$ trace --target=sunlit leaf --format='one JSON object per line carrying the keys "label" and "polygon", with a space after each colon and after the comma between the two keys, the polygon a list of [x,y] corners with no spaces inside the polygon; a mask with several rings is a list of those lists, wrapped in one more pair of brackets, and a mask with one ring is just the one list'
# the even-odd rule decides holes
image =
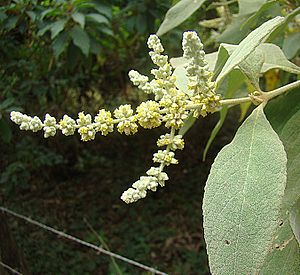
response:
{"label": "sunlit leaf", "polygon": [[204,0],[181,0],[176,4],[172,7],[167,12],[164,20],[160,26],[157,32],[157,35],[160,36],[164,34],[170,30],[174,28],[183,22],[192,15],[195,11],[201,7],[201,5],[206,1]]}
{"label": "sunlit leaf", "polygon": [[256,29],[249,34],[238,46],[226,62],[215,82],[220,82],[225,76],[229,72],[236,66],[240,64],[244,60],[258,47],[258,45],[262,43],[276,27],[283,23],[284,19],[283,17],[276,17],[266,22]]}
{"label": "sunlit leaf", "polygon": [[286,181],[286,155],[282,143],[266,118],[261,105],[255,109],[238,130],[232,142],[221,150],[212,166],[208,180],[206,184],[203,203],[204,221],[204,232],[211,270],[211,274],[254,274],[259,271],[270,248],[277,226],[281,203]]}
{"label": "sunlit leaf", "polygon": [[[266,259],[262,271],[258,274],[265,275],[300,274],[300,256],[299,245],[295,238],[297,236],[296,221],[299,194],[300,188],[299,180],[300,176],[300,142],[299,144],[300,134],[299,124],[300,118],[300,95],[299,91],[292,91],[273,100],[267,106],[266,111],[272,125],[283,142],[288,157],[287,168],[287,183],[283,200],[281,215],[271,249]],[[289,218],[294,229],[294,234],[291,228]]]}

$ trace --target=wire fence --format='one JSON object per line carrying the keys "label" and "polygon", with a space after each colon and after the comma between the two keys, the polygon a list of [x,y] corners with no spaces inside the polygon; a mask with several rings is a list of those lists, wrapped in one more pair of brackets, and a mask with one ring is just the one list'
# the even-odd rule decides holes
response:
{"label": "wire fence", "polygon": [[10,266],[0,261],[0,266],[1,266],[5,268],[11,272],[12,274],[23,275],[23,274],[18,271]]}
{"label": "wire fence", "polygon": [[[107,250],[103,248],[87,242],[78,238],[58,230],[32,219],[21,214],[19,214],[9,209],[4,207],[0,207],[0,211],[20,219],[43,229],[64,238],[77,243],[81,245],[89,248],[94,250],[98,252],[120,260],[129,264],[140,268],[150,272],[153,274],[168,275],[168,274],[158,270],[135,261],[120,255]],[[16,274],[22,274],[17,271],[15,269]],[[6,266],[7,269],[11,268],[8,266]]]}

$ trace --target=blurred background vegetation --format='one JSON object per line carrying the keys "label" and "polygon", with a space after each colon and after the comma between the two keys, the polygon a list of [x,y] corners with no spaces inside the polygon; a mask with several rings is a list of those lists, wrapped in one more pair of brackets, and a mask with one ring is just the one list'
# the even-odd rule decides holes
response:
{"label": "blurred background vegetation", "polygon": [[[149,58],[146,43],[149,34],[156,32],[169,8],[179,1],[163,0],[131,0],[123,1],[59,0],[55,1],[21,0],[8,1],[2,0],[0,7],[0,198],[3,205],[90,242],[99,244],[98,238],[83,221],[87,220],[112,251],[172,274],[209,274],[202,230],[201,206],[203,189],[211,163],[222,146],[230,141],[239,122],[234,118],[240,116],[238,107],[232,110],[208,155],[206,162],[202,162],[203,149],[217,120],[218,114],[200,121],[186,134],[186,149],[178,155],[180,165],[169,169],[170,179],[166,187],[134,205],[126,205],[118,198],[151,164],[152,154],[157,150],[155,141],[165,130],[159,129],[149,131],[141,130],[137,135],[129,137],[113,134],[107,137],[99,137],[94,141],[82,144],[78,136],[43,139],[42,135],[20,132],[9,120],[9,111],[18,110],[41,117],[48,113],[58,118],[67,113],[75,118],[81,109],[95,115],[100,108],[111,109],[128,102],[135,106],[147,97],[131,86],[127,74],[131,68],[148,75],[152,65]],[[187,21],[161,37],[169,56],[181,56],[181,32],[192,29],[199,33],[208,53],[215,51],[221,42],[238,43],[253,29],[276,15],[284,15],[299,5],[298,1],[264,1],[253,9],[241,9],[243,1],[207,1]],[[112,261],[107,257],[55,237],[30,225],[11,219],[9,224],[32,274],[117,274]],[[293,34],[299,30],[299,24],[292,23],[271,41],[282,47],[287,57],[297,63],[300,44],[299,37]],[[272,70],[262,80],[267,90],[289,81],[291,74]],[[123,274],[145,274],[140,270],[121,262],[117,262]],[[247,92],[247,84],[240,88]]]}

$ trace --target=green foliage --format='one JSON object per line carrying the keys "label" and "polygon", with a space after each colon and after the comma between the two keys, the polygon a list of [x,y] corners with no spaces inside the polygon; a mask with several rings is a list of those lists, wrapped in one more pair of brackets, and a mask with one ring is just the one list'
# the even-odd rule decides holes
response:
{"label": "green foliage", "polygon": [[160,26],[157,32],[157,35],[160,36],[166,33],[167,32],[180,24],[192,15],[195,11],[201,7],[205,0],[196,0],[198,1],[190,0],[183,0],[181,1],[180,1],[175,5],[167,12],[164,20]]}
{"label": "green foliage", "polygon": [[269,20],[249,34],[239,45],[228,59],[224,65],[220,73],[217,77],[216,82],[219,83],[224,77],[227,73],[231,71],[234,67],[238,65],[243,61],[256,49],[258,45],[262,43],[273,30],[284,22],[284,18],[280,17],[276,17],[276,18]]}
{"label": "green foliage", "polygon": [[237,132],[232,142],[221,150],[214,162],[206,185],[203,203],[204,225],[204,233],[207,244],[207,249],[209,257],[211,272],[215,274],[251,274],[259,271],[267,254],[278,224],[281,202],[284,192],[286,180],[286,154],[279,138],[264,115],[263,109],[260,105],[245,121]]}
{"label": "green foliage", "polygon": [[[201,31],[204,48],[212,52],[206,56],[205,69],[215,82],[214,90],[223,97],[213,108],[220,115],[204,149],[203,160],[209,155],[210,149],[233,106],[239,105],[241,114],[239,119],[244,120],[252,103],[258,105],[238,129],[233,141],[222,149],[216,158],[206,184],[203,204],[205,237],[211,274],[300,274],[299,234],[300,170],[300,141],[299,82],[295,81],[300,72],[298,59],[299,47],[299,1],[245,0],[207,3],[203,1],[180,0],[170,8],[158,30],[157,35],[168,33],[165,40],[173,45],[179,44],[177,39],[179,31],[175,29],[192,15],[204,17],[199,11],[206,10],[205,18],[196,28]],[[125,3],[121,1],[64,1],[17,1],[7,1],[0,9],[0,53],[4,60],[0,72],[3,77],[0,86],[3,92],[0,96],[0,131],[3,142],[11,143],[13,132],[8,122],[8,112],[22,109],[38,112],[49,110],[60,114],[62,109],[74,113],[82,108],[94,112],[108,99],[111,106],[117,105],[116,94],[121,93],[121,101],[129,98],[126,75],[130,66],[148,67],[143,56],[145,52],[142,46],[147,35],[156,30],[168,5],[168,1],[129,1]],[[27,184],[33,174],[46,167],[50,168],[65,163],[63,157],[42,146],[32,145],[29,139],[17,142],[17,153],[11,159],[7,158],[0,180],[6,191],[12,191],[22,177],[22,184]],[[176,87],[190,97],[194,91],[190,81],[192,68],[187,69],[187,58],[179,57],[171,60],[176,78]],[[124,231],[129,231],[137,245],[131,255],[150,254],[150,236],[137,236],[131,226]],[[92,163],[100,160],[93,151],[77,158],[75,168],[82,173],[88,170]],[[182,253],[196,266],[176,265],[178,274],[188,274],[201,269],[194,253]],[[189,114],[178,134],[185,135],[195,122],[196,118]],[[102,165],[115,166],[114,157],[101,160]],[[271,86],[267,80],[267,73],[276,77]],[[187,110],[202,107],[190,101]],[[109,268],[113,274],[116,267],[113,262]],[[273,98],[292,89],[296,91]],[[95,266],[90,266],[88,272],[95,270]],[[172,45],[171,50],[177,51],[178,47]],[[135,229],[139,232],[140,220]]]}
{"label": "green foliage", "polygon": [[[271,125],[264,115],[262,107],[256,108],[239,129],[233,141],[220,152],[213,165],[206,185],[203,204],[204,218],[204,227],[211,272],[215,274],[299,274],[299,246],[297,242],[299,217],[299,163],[299,95],[291,93],[271,103],[266,108]],[[261,93],[263,85],[260,77],[267,72],[273,73],[278,69],[286,72],[279,82],[283,84],[294,79],[290,74],[299,74],[299,67],[288,59],[294,57],[299,49],[298,45],[291,43],[299,38],[299,25],[297,17],[299,10],[294,2],[289,3],[287,15],[282,12],[281,1],[241,1],[239,3],[239,13],[232,18],[228,7],[223,10],[227,17],[209,22],[204,22],[203,26],[218,28],[219,34],[216,38],[219,42],[229,42],[235,44],[221,44],[218,51],[212,54],[209,66],[214,68],[214,76],[219,86],[218,89],[225,99],[240,96],[250,96],[252,102],[256,104],[269,100],[273,96]],[[210,146],[223,124],[229,108],[225,104],[220,111],[220,119],[211,134],[204,152],[204,159]],[[172,64],[178,68],[179,86],[185,86],[186,79],[181,74],[187,74],[183,69],[184,59],[175,59]],[[228,106],[240,104],[242,119],[250,106],[249,102],[237,99],[228,101]],[[228,20],[232,23],[224,29],[221,24]],[[288,159],[286,167],[285,154],[280,139],[283,143]],[[277,43],[272,45],[271,40]],[[287,171],[287,179],[284,178]]]}

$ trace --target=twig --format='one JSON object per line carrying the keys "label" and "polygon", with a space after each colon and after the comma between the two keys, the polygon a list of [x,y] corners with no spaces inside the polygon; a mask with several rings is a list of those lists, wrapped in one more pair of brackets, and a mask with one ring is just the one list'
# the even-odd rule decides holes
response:
{"label": "twig", "polygon": [[57,230],[51,227],[41,223],[23,215],[17,213],[4,207],[0,207],[0,210],[15,217],[19,218],[27,222],[35,225],[43,229],[53,233],[59,236],[75,242],[95,250],[98,252],[102,253],[120,260],[148,271],[152,272],[153,274],[168,275],[168,274],[147,266],[133,260],[127,258],[115,253],[106,250],[93,244],[87,242],[63,232]]}
{"label": "twig", "polygon": [[5,268],[7,269],[14,274],[21,275],[23,274],[21,273],[8,265],[0,261],[0,265]]}

